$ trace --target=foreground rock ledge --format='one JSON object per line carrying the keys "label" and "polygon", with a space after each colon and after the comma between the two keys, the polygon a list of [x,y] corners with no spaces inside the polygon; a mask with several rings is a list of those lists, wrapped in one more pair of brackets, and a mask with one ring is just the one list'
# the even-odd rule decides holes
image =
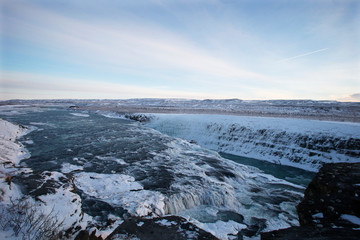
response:
{"label": "foreground rock ledge", "polygon": [[181,217],[175,216],[165,216],[167,217],[154,218],[150,219],[138,218],[128,219],[123,222],[107,239],[112,240],[118,239],[117,236],[119,234],[128,234],[137,237],[138,239],[155,240],[167,239],[178,240],[188,240],[192,239],[201,240],[219,240],[215,236],[199,228],[185,219]]}
{"label": "foreground rock ledge", "polygon": [[260,234],[262,239],[266,240],[275,239],[360,239],[360,163],[334,163],[332,164],[325,164],[319,171],[307,188],[305,192],[303,201],[297,206],[297,210],[299,217],[300,227],[293,227]]}

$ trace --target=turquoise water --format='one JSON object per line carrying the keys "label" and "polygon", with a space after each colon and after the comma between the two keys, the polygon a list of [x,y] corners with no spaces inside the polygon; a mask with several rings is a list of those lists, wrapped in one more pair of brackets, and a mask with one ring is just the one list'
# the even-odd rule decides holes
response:
{"label": "turquoise water", "polygon": [[258,168],[264,172],[278,178],[286,180],[293,183],[301,185],[305,187],[309,184],[315,175],[315,173],[296,168],[290,166],[280,165],[265,161],[247,157],[234,155],[225,153],[219,153],[222,157],[233,161],[242,164],[252,166]]}

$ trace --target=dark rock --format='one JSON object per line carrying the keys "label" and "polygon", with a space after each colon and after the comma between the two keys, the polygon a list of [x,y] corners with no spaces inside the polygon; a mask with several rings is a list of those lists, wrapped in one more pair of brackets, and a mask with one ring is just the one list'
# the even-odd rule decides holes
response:
{"label": "dark rock", "polygon": [[129,235],[134,236],[142,240],[157,240],[161,239],[184,240],[192,239],[207,240],[217,240],[217,238],[211,234],[199,228],[195,225],[189,222],[185,219],[181,217],[175,216],[168,216],[166,217],[154,218],[150,219],[142,218],[133,218],[125,220],[115,231],[106,238],[106,240],[116,239],[116,234],[125,234]]}
{"label": "dark rock", "polygon": [[69,178],[64,175],[59,173],[60,176],[54,177],[52,172],[46,171],[36,171],[33,172],[15,176],[12,178],[13,182],[17,184],[21,187],[21,191],[26,195],[29,195],[36,199],[40,196],[49,194],[53,194],[61,187],[70,189],[70,191],[74,192],[76,191],[75,186],[73,183],[73,180],[70,176]]}
{"label": "dark rock", "polygon": [[263,219],[252,217],[250,223],[246,229],[242,229],[238,234],[240,236],[252,237],[258,235],[262,230],[266,228],[266,219]]}
{"label": "dark rock", "polygon": [[96,230],[91,233],[91,234],[86,230],[82,230],[82,232],[81,230],[77,236],[76,236],[74,240],[103,240],[103,238],[101,236],[97,237],[96,234]]}
{"label": "dark rock", "polygon": [[133,113],[131,114],[125,114],[125,118],[136,121],[141,122],[147,122],[151,120],[151,116],[150,116],[143,114],[137,114]]}
{"label": "dark rock", "polygon": [[322,240],[336,239],[347,240],[356,240],[360,239],[360,231],[344,228],[321,228],[313,226],[303,226],[299,227],[293,227],[285,229],[264,233],[261,234],[261,239],[264,240]]}
{"label": "dark rock", "polygon": [[217,214],[217,220],[226,221],[227,221],[231,220],[239,223],[243,223],[244,222],[244,218],[241,214],[231,211],[219,211]]}
{"label": "dark rock", "polygon": [[297,206],[297,210],[299,217],[300,227],[294,227],[283,229],[261,234],[261,239],[269,240],[278,239],[317,239],[321,240],[330,239],[360,239],[360,226],[349,221],[341,216],[349,215],[360,218],[360,187],[359,183],[360,177],[360,163],[334,163],[330,164],[325,164],[319,171],[307,188],[304,194],[304,198],[301,203]]}
{"label": "dark rock", "polygon": [[[356,185],[360,183],[360,163],[338,163],[334,164],[325,164],[308,186],[305,192],[303,201],[297,206],[297,210],[299,217],[300,226],[310,225],[314,226],[320,224],[324,226],[330,226],[335,225],[341,227],[354,227],[353,225],[341,219],[340,216],[344,214],[352,215],[360,217],[360,185]],[[316,214],[324,216],[322,217],[316,217]]]}

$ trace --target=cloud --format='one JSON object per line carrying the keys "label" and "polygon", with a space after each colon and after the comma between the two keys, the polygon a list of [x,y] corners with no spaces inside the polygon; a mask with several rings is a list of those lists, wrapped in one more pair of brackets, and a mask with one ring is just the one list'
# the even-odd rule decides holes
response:
{"label": "cloud", "polygon": [[110,98],[114,99],[135,98],[145,97],[146,98],[153,98],[157,97],[164,98],[194,98],[198,99],[211,98],[227,98],[223,95],[192,91],[176,91],[162,87],[158,88],[154,87],[142,87],[131,85],[95,81],[83,79],[66,78],[35,74],[3,71],[1,78],[1,84],[2,93],[0,98],[4,100],[8,99],[41,98],[41,99],[48,98],[75,98],[85,98],[89,99]]}
{"label": "cloud", "polygon": [[245,69],[228,60],[220,58],[196,44],[191,40],[178,35],[170,30],[142,22],[133,21],[125,23],[103,22],[99,24],[95,21],[88,22],[78,19],[63,16],[49,10],[33,5],[10,5],[11,10],[14,14],[6,17],[8,28],[6,34],[14,38],[25,40],[39,46],[49,49],[48,53],[53,53],[51,57],[58,60],[75,62],[82,65],[100,68],[108,68],[119,73],[129,72],[142,75],[145,71],[149,73],[155,71],[160,75],[170,71],[185,75],[190,74],[200,74],[204,77],[199,81],[206,81],[208,75],[220,77],[225,81],[240,80],[266,81],[268,77],[253,71]]}
{"label": "cloud", "polygon": [[278,61],[278,63],[286,61],[288,61],[299,58],[310,55],[316,53],[328,50],[328,48],[325,48],[317,50],[310,52],[308,52],[303,54],[288,58],[284,59]]}
{"label": "cloud", "polygon": [[336,100],[346,102],[360,102],[360,93],[352,93],[354,94],[344,95],[341,97],[336,98]]}
{"label": "cloud", "polygon": [[350,98],[355,99],[359,101],[360,101],[360,93],[353,93],[355,94],[351,94],[350,97]]}

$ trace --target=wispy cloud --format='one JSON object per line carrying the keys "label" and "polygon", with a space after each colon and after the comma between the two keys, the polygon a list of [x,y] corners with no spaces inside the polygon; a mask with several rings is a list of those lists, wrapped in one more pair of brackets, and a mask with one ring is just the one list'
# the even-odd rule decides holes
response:
{"label": "wispy cloud", "polygon": [[182,98],[180,97],[201,99],[208,98],[226,98],[226,95],[208,93],[193,91],[182,91],[170,90],[163,87],[143,87],[134,85],[115,83],[109,83],[77,78],[70,78],[56,77],[49,75],[3,71],[1,78],[1,89],[0,100],[19,98],[20,93],[22,98],[48,98],[74,98],[74,93],[77,98],[110,98],[117,99],[146,97],[151,98],[159,97],[166,98]]}
{"label": "wispy cloud", "polygon": [[[101,5],[96,3],[84,6],[80,3],[65,5],[55,5],[46,1],[28,2],[14,0],[3,2],[4,11],[0,11],[1,19],[4,23],[0,33],[4,49],[4,70],[19,71],[18,75],[0,81],[4,90],[18,98],[27,94],[25,86],[31,89],[36,98],[37,93],[60,96],[76,91],[75,97],[86,96],[125,98],[142,96],[206,98],[219,96],[231,98],[236,97],[246,99],[285,98],[311,98],[315,99],[349,95],[354,92],[359,92],[359,68],[352,66],[354,62],[359,60],[355,44],[351,44],[334,35],[345,36],[350,39],[358,39],[353,37],[355,20],[340,17],[350,15],[345,11],[333,19],[331,27],[325,31],[310,31],[306,28],[297,28],[296,34],[288,33],[301,23],[305,26],[315,26],[319,21],[309,21],[309,14],[300,14],[293,8],[273,8],[270,0],[267,10],[277,16],[275,19],[257,13],[265,11],[263,7],[253,7],[246,2],[227,4],[221,1],[211,5],[197,4],[192,1],[161,1],[157,5],[152,1],[137,2],[131,1],[110,1]],[[282,20],[294,14],[294,21],[289,21],[284,27]],[[41,75],[42,82],[30,77],[31,73]],[[327,48],[309,51],[320,43]],[[320,16],[316,15],[316,19],[321,19],[330,14],[326,11]],[[351,51],[343,50],[341,43],[345,43]],[[293,61],[310,56],[309,61]],[[332,12],[338,12],[337,8],[331,6]],[[314,4],[306,3],[311,9]],[[270,21],[264,26],[264,19]],[[353,35],[343,35],[349,31]],[[321,4],[313,9],[322,8]]]}
{"label": "wispy cloud", "polygon": [[118,72],[128,71],[137,72],[141,75],[145,72],[157,71],[158,76],[169,70],[185,74],[203,74],[202,82],[209,76],[222,77],[224,81],[231,78],[261,81],[268,78],[259,73],[245,69],[227,60],[215,56],[210,52],[193,43],[192,41],[166,29],[156,26],[147,26],[142,23],[133,22],[126,25],[120,24],[115,26],[111,23],[99,25],[93,22],[89,23],[81,20],[67,17],[34,5],[17,5],[12,7],[18,15],[6,18],[8,26],[15,26],[6,33],[19,39],[25,39],[35,44],[62,52],[64,54],[55,54],[51,57],[59,59],[63,55],[67,57],[66,61],[76,61],[82,64],[99,67],[112,67]]}
{"label": "wispy cloud", "polygon": [[322,49],[317,50],[310,52],[309,52],[299,55],[293,57],[287,58],[277,61],[277,63],[288,61],[299,58],[314,54],[320,52],[328,50],[328,48],[324,48]]}

